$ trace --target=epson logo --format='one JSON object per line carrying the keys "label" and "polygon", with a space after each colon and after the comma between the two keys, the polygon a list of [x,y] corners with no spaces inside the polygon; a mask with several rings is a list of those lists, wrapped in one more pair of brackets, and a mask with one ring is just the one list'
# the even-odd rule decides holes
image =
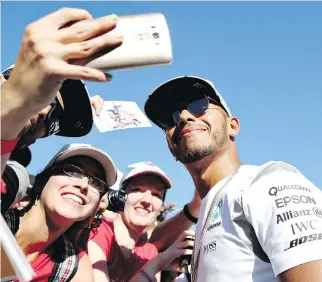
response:
{"label": "epson logo", "polygon": [[311,197],[304,195],[291,195],[293,196],[288,196],[281,198],[276,199],[275,202],[277,209],[288,206],[290,203],[295,204],[302,204],[300,203],[307,204],[315,204],[316,206],[316,203],[313,197]]}
{"label": "epson logo", "polygon": [[205,244],[203,251],[204,251],[204,255],[205,254],[216,250],[216,241],[214,241],[210,243],[209,242],[206,246]]}

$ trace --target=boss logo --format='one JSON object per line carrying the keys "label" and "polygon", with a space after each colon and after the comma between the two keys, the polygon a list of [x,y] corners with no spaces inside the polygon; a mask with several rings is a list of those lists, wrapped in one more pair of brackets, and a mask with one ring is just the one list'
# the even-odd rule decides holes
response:
{"label": "boss logo", "polygon": [[211,242],[204,246],[204,250],[203,248],[204,254],[207,254],[208,253],[216,250],[216,241],[212,241],[214,242]]}

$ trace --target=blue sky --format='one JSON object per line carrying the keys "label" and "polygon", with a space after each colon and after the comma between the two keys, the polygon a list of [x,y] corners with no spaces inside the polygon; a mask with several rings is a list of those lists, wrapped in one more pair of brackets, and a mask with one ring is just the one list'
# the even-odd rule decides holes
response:
{"label": "blue sky", "polygon": [[[99,94],[106,100],[116,100],[135,101],[142,109],[147,95],[160,83],[175,76],[184,75],[192,75],[201,76],[213,81],[218,89],[225,98],[233,114],[239,118],[241,125],[241,132],[236,141],[242,162],[250,164],[261,164],[270,160],[283,160],[295,166],[318,187],[322,188],[322,132],[321,128],[322,110],[322,38],[320,33],[322,24],[322,2],[200,2],[40,2],[3,2],[1,16],[1,68],[3,69],[13,63],[17,55],[25,25],[61,7],[72,7],[85,8],[95,17],[113,13],[120,15],[160,12],[166,16],[171,33],[173,45],[174,59],[172,65],[113,72],[114,80],[109,84],[87,83],[91,95]],[[39,172],[53,155],[66,143],[79,142],[90,143],[108,152],[123,172],[129,163],[146,160],[152,161],[161,167],[173,181],[173,188],[169,191],[166,203],[175,202],[177,207],[181,207],[191,199],[194,187],[190,176],[183,166],[175,161],[167,148],[164,133],[155,126],[147,128],[122,130],[101,134],[94,125],[92,132],[84,138],[68,139],[56,136],[42,140],[31,146],[33,159],[28,168],[32,173]]]}

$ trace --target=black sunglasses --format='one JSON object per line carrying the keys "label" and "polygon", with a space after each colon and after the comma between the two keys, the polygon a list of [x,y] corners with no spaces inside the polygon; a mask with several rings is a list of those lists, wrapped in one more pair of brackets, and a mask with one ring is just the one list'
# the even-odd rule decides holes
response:
{"label": "black sunglasses", "polygon": [[195,116],[199,116],[203,115],[208,108],[209,104],[211,103],[216,105],[220,107],[226,112],[222,105],[209,96],[203,96],[205,97],[183,104],[179,105],[177,110],[172,111],[168,112],[163,112],[158,121],[160,127],[165,131],[173,127],[177,124],[180,119],[181,110],[186,109],[192,114]]}
{"label": "black sunglasses", "polygon": [[[63,109],[60,103],[57,98],[55,96],[55,100],[50,104],[51,108],[44,121],[47,128],[47,132],[45,136],[43,137],[47,137],[51,135],[57,134],[60,130],[60,126],[59,121],[60,117],[63,112]],[[8,69],[2,73],[5,79],[8,80],[14,68],[10,68]]]}
{"label": "black sunglasses", "polygon": [[87,174],[80,168],[72,164],[67,164],[63,165],[57,166],[52,167],[52,170],[57,173],[63,173],[71,178],[76,180],[79,179],[86,177],[88,178],[88,184],[96,190],[102,195],[103,195],[107,192],[109,188],[107,184],[103,181],[96,177],[90,176]]}

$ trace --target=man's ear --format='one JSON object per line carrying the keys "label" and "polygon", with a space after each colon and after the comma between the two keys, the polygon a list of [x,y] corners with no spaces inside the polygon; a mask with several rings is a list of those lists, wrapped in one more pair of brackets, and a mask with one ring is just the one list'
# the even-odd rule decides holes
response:
{"label": "man's ear", "polygon": [[231,117],[229,120],[229,134],[233,142],[235,136],[238,135],[240,130],[240,126],[239,121],[237,117]]}

